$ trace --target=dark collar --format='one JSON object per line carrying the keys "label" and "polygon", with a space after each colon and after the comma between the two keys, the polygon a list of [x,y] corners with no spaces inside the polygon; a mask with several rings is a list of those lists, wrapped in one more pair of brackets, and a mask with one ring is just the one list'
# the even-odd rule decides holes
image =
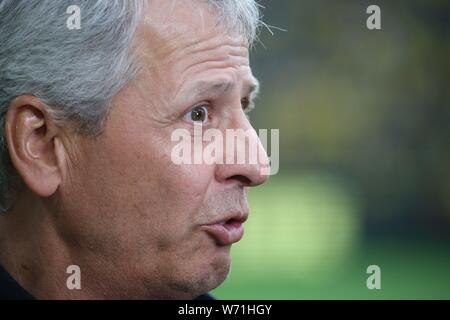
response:
{"label": "dark collar", "polygon": [[0,300],[35,300],[35,298],[31,295],[24,289],[23,289],[15,279],[0,265]]}
{"label": "dark collar", "polygon": [[[19,285],[19,284],[0,264],[0,300],[35,300],[35,298]],[[215,298],[209,294],[205,294],[198,297],[193,300],[215,300]]]}

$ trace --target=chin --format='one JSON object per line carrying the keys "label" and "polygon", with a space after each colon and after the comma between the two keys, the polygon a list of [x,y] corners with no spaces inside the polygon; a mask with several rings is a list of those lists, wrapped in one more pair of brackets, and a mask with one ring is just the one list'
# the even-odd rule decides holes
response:
{"label": "chin", "polygon": [[229,247],[223,250],[226,252],[220,252],[211,263],[208,267],[210,271],[209,282],[209,287],[207,291],[214,289],[223,283],[226,279],[230,271],[231,265],[231,257],[229,251]]}
{"label": "chin", "polygon": [[211,258],[206,260],[203,255],[201,263],[192,264],[189,266],[184,264],[178,271],[178,281],[175,281],[174,286],[181,295],[174,298],[177,299],[193,299],[214,289],[221,285],[226,279],[229,273],[231,266],[231,258],[229,252],[229,248],[223,247],[218,250]]}

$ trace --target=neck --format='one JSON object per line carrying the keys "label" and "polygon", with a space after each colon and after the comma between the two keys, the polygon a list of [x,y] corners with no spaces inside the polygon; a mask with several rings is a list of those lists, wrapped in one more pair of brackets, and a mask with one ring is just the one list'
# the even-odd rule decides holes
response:
{"label": "neck", "polygon": [[[157,268],[151,272],[154,276],[151,282],[142,278],[143,271],[139,267],[140,263],[133,263],[122,258],[122,252],[115,255],[86,243],[82,238],[68,236],[64,231],[64,226],[57,203],[49,203],[53,200],[37,198],[31,193],[20,199],[12,210],[0,216],[0,263],[25,290],[37,299],[155,299],[168,298],[173,296],[172,292],[164,297],[166,286],[159,280]],[[69,276],[72,280],[73,270],[68,274],[68,267],[73,265],[79,266],[81,270],[81,290],[68,288]],[[191,294],[175,291],[180,298],[191,299]]]}
{"label": "neck", "polygon": [[23,288],[36,298],[41,299],[78,299],[93,297],[84,290],[68,290],[67,285],[67,278],[71,275],[66,273],[67,267],[73,264],[74,258],[69,247],[58,234],[52,213],[40,200],[29,194],[23,197],[11,211],[0,216],[0,263]]}

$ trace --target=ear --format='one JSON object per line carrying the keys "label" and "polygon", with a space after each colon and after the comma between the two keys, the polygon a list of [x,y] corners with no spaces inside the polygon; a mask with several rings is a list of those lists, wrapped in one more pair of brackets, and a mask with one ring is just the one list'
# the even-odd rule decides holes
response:
{"label": "ear", "polygon": [[46,105],[36,97],[28,95],[23,95],[14,99],[10,105],[6,116],[5,129],[5,133],[9,152],[13,165],[27,186],[36,194],[42,197],[48,197],[54,194],[61,182],[61,171],[59,166],[60,162],[57,156],[61,155],[60,150],[61,144],[55,142],[59,133],[58,128],[51,118]]}

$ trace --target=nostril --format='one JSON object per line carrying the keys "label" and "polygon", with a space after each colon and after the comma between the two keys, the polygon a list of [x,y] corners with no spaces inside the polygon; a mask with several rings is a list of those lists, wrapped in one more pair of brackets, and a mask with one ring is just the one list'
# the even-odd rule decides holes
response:
{"label": "nostril", "polygon": [[234,180],[238,181],[242,184],[246,186],[250,185],[251,184],[251,180],[248,178],[242,175],[234,175],[226,179],[229,180]]}

